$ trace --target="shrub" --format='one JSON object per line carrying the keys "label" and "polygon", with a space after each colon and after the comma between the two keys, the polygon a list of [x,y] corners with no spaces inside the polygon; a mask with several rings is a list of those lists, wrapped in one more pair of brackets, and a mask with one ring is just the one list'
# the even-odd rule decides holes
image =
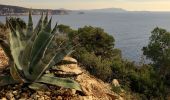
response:
{"label": "shrub", "polygon": [[113,91],[118,94],[122,93],[121,92],[121,87],[116,86],[112,85],[112,91]]}
{"label": "shrub", "polygon": [[112,51],[114,47],[114,43],[115,41],[113,37],[113,36],[110,35],[105,32],[104,31],[104,30],[100,28],[96,28],[91,26],[86,26],[82,28],[79,28],[78,31],[79,39],[80,47],[84,47],[88,52],[95,52],[93,53],[97,56],[101,56],[103,58],[108,58],[112,57]]}
{"label": "shrub", "polygon": [[112,71],[110,67],[111,64],[112,63],[107,60],[103,60],[99,57],[97,57],[94,53],[84,52],[85,53],[81,54],[79,59],[83,65],[84,66],[85,66],[88,71],[93,75],[94,75],[99,78],[105,81],[111,78],[112,74]]}

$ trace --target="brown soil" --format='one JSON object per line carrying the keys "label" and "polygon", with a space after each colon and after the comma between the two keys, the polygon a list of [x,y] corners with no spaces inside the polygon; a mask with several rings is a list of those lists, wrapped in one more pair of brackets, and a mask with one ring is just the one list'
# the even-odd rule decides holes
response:
{"label": "brown soil", "polygon": [[5,52],[1,49],[3,48],[0,48],[0,69],[4,68],[4,67],[8,66],[8,59],[4,53]]}

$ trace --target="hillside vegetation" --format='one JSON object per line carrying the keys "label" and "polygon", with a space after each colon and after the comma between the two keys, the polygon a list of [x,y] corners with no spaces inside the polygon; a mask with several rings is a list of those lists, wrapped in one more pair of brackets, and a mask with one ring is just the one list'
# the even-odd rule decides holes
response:
{"label": "hillside vegetation", "polygon": [[156,99],[163,100],[167,99],[168,95],[169,79],[170,71],[170,58],[170,33],[165,30],[160,28],[156,28],[152,31],[149,44],[145,47],[141,48],[143,50],[143,54],[153,62],[149,64],[142,63],[141,65],[135,65],[134,62],[131,62],[123,59],[121,55],[121,50],[114,48],[115,41],[114,37],[111,36],[102,29],[97,27],[87,26],[77,29],[79,30],[74,30],[72,29],[68,26],[63,25],[59,25],[58,27],[60,32],[67,33],[68,33],[70,38],[76,37],[77,39],[76,43],[77,45],[74,52],[73,52],[72,56],[76,58],[80,63],[83,66],[93,75],[101,79],[106,82],[110,82],[114,79],[118,79],[120,83],[122,88],[131,93],[140,99],[145,100]]}

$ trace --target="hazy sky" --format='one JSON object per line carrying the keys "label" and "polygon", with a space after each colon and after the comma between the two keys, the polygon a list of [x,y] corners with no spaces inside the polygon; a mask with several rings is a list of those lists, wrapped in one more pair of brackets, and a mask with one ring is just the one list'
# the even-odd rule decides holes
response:
{"label": "hazy sky", "polygon": [[4,4],[13,5],[21,6],[31,8],[45,8],[56,9],[60,8],[73,9],[90,9],[107,8],[115,7],[117,8],[121,8],[132,11],[139,11],[143,10],[150,11],[170,11],[170,0],[0,0],[0,4]]}

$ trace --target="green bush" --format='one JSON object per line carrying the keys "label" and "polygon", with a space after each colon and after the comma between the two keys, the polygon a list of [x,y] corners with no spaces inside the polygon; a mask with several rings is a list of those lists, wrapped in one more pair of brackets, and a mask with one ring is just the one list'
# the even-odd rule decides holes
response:
{"label": "green bush", "polygon": [[113,37],[105,32],[104,31],[103,29],[95,27],[90,26],[86,26],[82,28],[80,28],[78,29],[79,39],[80,46],[85,48],[88,52],[95,52],[93,53],[97,56],[101,56],[105,58],[109,58],[112,57],[112,52],[114,47],[114,43],[115,41]]}
{"label": "green bush", "polygon": [[97,57],[94,53],[84,52],[84,53],[80,55],[80,59],[79,59],[81,62],[92,75],[94,75],[99,78],[103,80],[109,80],[107,79],[111,78],[112,74],[112,71],[110,67],[111,64],[112,63],[107,60],[103,60],[99,57]]}
{"label": "green bush", "polygon": [[113,91],[118,94],[122,93],[121,92],[121,87],[112,85],[112,91]]}

